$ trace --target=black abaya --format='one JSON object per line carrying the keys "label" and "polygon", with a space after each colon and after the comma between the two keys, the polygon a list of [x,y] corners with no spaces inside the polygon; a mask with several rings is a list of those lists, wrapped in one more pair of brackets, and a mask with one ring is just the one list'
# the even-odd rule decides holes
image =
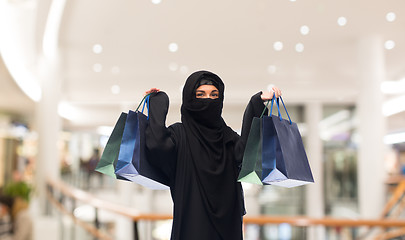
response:
{"label": "black abaya", "polygon": [[[193,73],[187,80],[183,91],[182,118],[182,123],[177,123],[166,128],[165,122],[169,104],[169,100],[166,94],[162,92],[152,94],[150,98],[149,125],[146,131],[146,140],[148,159],[165,173],[170,180],[170,188],[174,206],[174,216],[171,239],[176,240],[242,240],[242,218],[244,211],[243,195],[241,185],[237,180],[242,160],[244,148],[249,132],[252,119],[261,115],[264,106],[259,93],[252,97],[245,111],[242,128],[242,133],[240,137],[230,128],[226,125],[221,116],[224,88],[222,81],[217,75],[204,71]],[[220,94],[218,99],[195,99],[195,90],[200,80],[210,78],[218,89]]]}

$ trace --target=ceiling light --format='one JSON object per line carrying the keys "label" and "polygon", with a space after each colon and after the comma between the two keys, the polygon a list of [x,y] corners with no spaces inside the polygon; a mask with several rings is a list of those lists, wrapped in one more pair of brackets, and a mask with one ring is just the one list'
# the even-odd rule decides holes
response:
{"label": "ceiling light", "polygon": [[388,50],[390,50],[394,48],[395,46],[395,42],[392,40],[388,40],[384,43],[384,47]]}
{"label": "ceiling light", "polygon": [[290,2],[296,2],[296,0],[290,0]]}
{"label": "ceiling light", "polygon": [[98,73],[102,71],[102,65],[98,63],[97,63],[93,65],[93,71]]}
{"label": "ceiling light", "polygon": [[161,2],[161,0],[151,0],[153,4],[160,4]]}
{"label": "ceiling light", "polygon": [[304,45],[301,43],[297,43],[295,46],[295,50],[298,52],[303,52],[304,50]]}
{"label": "ceiling light", "polygon": [[178,50],[178,44],[176,43],[170,43],[169,46],[169,51],[172,52],[177,52]]}
{"label": "ceiling light", "polygon": [[113,85],[111,88],[111,92],[116,95],[120,93],[120,87],[117,85]]}
{"label": "ceiling light", "polygon": [[399,133],[395,133],[384,136],[384,143],[387,144],[392,144],[401,143],[405,142],[405,132],[401,132]]}
{"label": "ceiling light", "polygon": [[283,43],[280,41],[278,41],[274,43],[273,46],[276,51],[281,51],[283,48]]}
{"label": "ceiling light", "polygon": [[271,74],[274,74],[276,71],[276,66],[274,65],[270,65],[267,67],[267,71]]}
{"label": "ceiling light", "polygon": [[390,12],[386,14],[386,19],[388,22],[392,22],[395,21],[396,17],[396,14],[392,12]]}
{"label": "ceiling light", "polygon": [[96,54],[100,54],[103,50],[103,49],[102,45],[98,44],[94,44],[96,45],[93,45],[93,52]]}
{"label": "ceiling light", "polygon": [[347,23],[347,19],[344,17],[339,17],[337,21],[338,25],[341,26],[345,26]]}
{"label": "ceiling light", "polygon": [[307,35],[309,32],[309,27],[305,25],[304,25],[300,27],[300,31],[302,35]]}

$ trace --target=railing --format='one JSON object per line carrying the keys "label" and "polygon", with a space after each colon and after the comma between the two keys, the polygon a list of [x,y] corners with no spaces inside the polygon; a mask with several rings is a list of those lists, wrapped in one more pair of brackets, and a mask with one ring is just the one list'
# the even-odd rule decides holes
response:
{"label": "railing", "polygon": [[[150,221],[167,220],[172,219],[172,215],[152,214],[147,214],[139,213],[134,209],[99,199],[84,191],[73,187],[59,181],[47,179],[47,196],[49,201],[64,214],[70,217],[73,222],[85,230],[95,238],[105,240],[114,239],[111,235],[100,229],[100,223],[98,217],[98,210],[105,210],[132,219],[134,228],[134,239],[139,240],[138,221]],[[377,228],[382,229],[381,233],[370,237],[369,233],[357,238],[378,239],[390,239],[405,235],[405,220],[393,218],[389,219],[385,217],[391,214],[396,205],[396,212],[399,204],[402,212],[404,204],[402,200],[405,192],[405,180],[402,180],[398,186],[384,209],[381,219],[355,219],[319,218],[313,218],[301,216],[244,216],[244,225],[249,224],[264,225],[271,224],[276,225],[286,223],[292,226],[301,227],[323,226],[339,228],[348,227],[355,228],[362,227]],[[73,213],[76,201],[93,206],[96,211],[94,222],[93,224],[83,221],[75,217]],[[71,209],[69,209],[63,204],[68,198],[71,202]]]}

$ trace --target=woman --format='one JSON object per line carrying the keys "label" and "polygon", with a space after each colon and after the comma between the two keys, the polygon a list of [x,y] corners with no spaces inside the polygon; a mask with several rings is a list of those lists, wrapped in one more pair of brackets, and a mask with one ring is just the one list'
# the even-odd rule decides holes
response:
{"label": "woman", "polygon": [[270,100],[274,92],[277,98],[282,93],[277,87],[270,92],[258,93],[252,97],[245,111],[241,137],[228,127],[221,116],[224,97],[224,85],[221,79],[213,73],[206,71],[198,71],[189,76],[184,86],[181,110],[181,123],[176,123],[166,128],[165,123],[169,105],[168,96],[154,87],[145,93],[150,94],[149,125],[146,131],[146,142],[148,158],[151,163],[163,171],[168,179],[174,206],[174,217],[171,236],[171,240],[242,240],[242,217],[245,213],[242,188],[237,179],[242,161],[243,154],[253,117],[259,117],[264,108],[263,101]]}

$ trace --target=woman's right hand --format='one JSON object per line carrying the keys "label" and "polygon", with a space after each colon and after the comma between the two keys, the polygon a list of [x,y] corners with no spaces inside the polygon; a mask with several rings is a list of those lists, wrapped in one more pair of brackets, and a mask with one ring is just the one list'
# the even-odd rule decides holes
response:
{"label": "woman's right hand", "polygon": [[151,88],[151,89],[145,92],[144,95],[145,96],[152,93],[157,92],[159,92],[161,90],[157,88]]}

